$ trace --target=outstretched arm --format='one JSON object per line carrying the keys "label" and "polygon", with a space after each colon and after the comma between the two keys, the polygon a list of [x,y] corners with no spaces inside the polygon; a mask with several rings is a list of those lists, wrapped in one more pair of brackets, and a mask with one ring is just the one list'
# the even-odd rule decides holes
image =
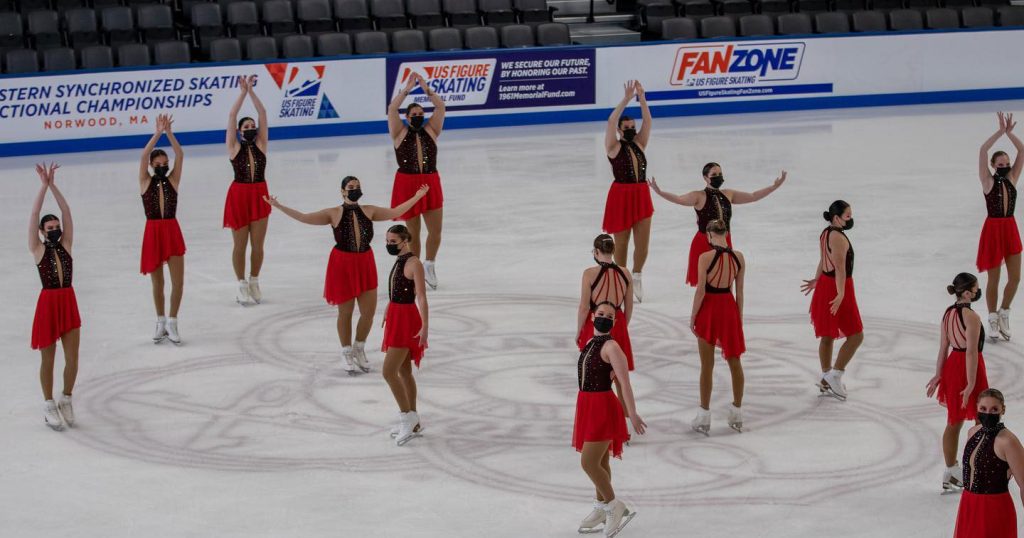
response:
{"label": "outstretched arm", "polygon": [[445,104],[442,98],[427,85],[425,79],[420,75],[416,74],[417,82],[429,99],[434,108],[430,119],[427,125],[433,132],[435,138],[439,137],[443,128],[445,116]]}
{"label": "outstretched arm", "polygon": [[55,180],[55,171],[59,168],[58,164],[54,163],[48,168],[49,180],[49,186],[61,213],[61,226],[62,230],[61,243],[67,250],[71,250],[73,243],[73,238],[74,228],[71,210],[65,198],[56,185]]}
{"label": "outstretched arm", "polygon": [[174,165],[171,174],[170,180],[174,188],[177,189],[180,182],[184,158],[184,153],[182,148],[172,130],[173,119],[169,116],[165,116],[165,132],[172,147],[175,157]]}
{"label": "outstretched arm", "polygon": [[150,179],[149,170],[149,157],[159,140],[164,129],[164,116],[161,114],[157,116],[155,123],[155,132],[142,151],[140,158],[140,165],[138,178],[141,183]]}
{"label": "outstretched arm", "polygon": [[619,146],[617,135],[619,120],[625,108],[633,98],[635,94],[635,83],[629,80],[624,86],[624,96],[612,112],[607,121],[605,141],[606,151],[609,157],[614,157],[618,150]]}
{"label": "outstretched arm", "polygon": [[233,158],[238,149],[237,128],[238,115],[249,90],[248,78],[239,75],[238,80],[240,92],[229,113],[228,123],[226,131],[226,137],[225,141],[228,148],[229,157]]}
{"label": "outstretched arm", "polygon": [[45,164],[36,164],[36,171],[39,176],[41,183],[40,189],[33,203],[28,232],[28,250],[36,256],[42,244],[39,238],[39,223],[41,210],[49,184],[47,169]]}
{"label": "outstretched arm", "polygon": [[652,127],[652,118],[646,98],[645,90],[639,82],[635,82],[636,92],[641,108],[642,120],[642,124],[636,138],[636,142],[641,148],[646,150]]}
{"label": "outstretched arm", "polygon": [[997,140],[1005,134],[1006,122],[1003,112],[997,113],[999,124],[998,130],[985,141],[982,145],[979,152],[979,179],[982,183],[983,187],[987,190],[992,178],[989,166],[989,152],[992,148]]}
{"label": "outstretched arm", "polygon": [[692,207],[700,203],[701,197],[703,193],[700,191],[692,191],[686,194],[678,195],[661,190],[654,177],[651,177],[648,181],[651,188],[661,197],[666,200],[683,206]]}
{"label": "outstretched arm", "polygon": [[249,96],[257,112],[258,122],[258,131],[256,144],[265,154],[269,138],[269,131],[268,116],[265,107],[255,91],[254,86],[256,82],[256,76],[254,75],[249,78]]}
{"label": "outstretched arm", "polygon": [[364,212],[370,220],[377,221],[391,220],[398,217],[409,211],[429,190],[429,185],[423,184],[413,196],[395,208],[391,208],[376,206],[363,206]]}
{"label": "outstretched arm", "polygon": [[311,213],[304,213],[286,206],[280,203],[275,196],[264,196],[265,202],[292,218],[303,223],[313,225],[328,225],[332,224],[331,215],[335,208],[328,208]]}
{"label": "outstretched arm", "polygon": [[400,109],[402,104],[411,91],[416,81],[415,75],[411,75],[407,81],[405,86],[402,90],[398,92],[389,105],[387,110],[389,135],[392,139],[393,143],[397,143],[397,139],[404,127],[403,123],[400,116]]}
{"label": "outstretched arm", "polygon": [[778,178],[776,178],[772,185],[761,189],[752,193],[732,190],[731,192],[732,196],[731,201],[734,204],[744,204],[758,201],[766,197],[782,186],[786,179],[787,173],[784,169]]}

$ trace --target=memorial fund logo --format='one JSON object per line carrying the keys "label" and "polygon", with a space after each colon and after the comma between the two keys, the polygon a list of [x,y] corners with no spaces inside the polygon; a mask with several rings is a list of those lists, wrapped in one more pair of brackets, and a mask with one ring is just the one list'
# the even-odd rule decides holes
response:
{"label": "memorial fund logo", "polygon": [[799,41],[788,43],[746,43],[699,46],[683,46],[678,49],[670,79],[671,85],[691,87],[714,86],[747,85],[763,82],[793,80],[798,78],[805,45]]}
{"label": "memorial fund logo", "polygon": [[283,90],[279,118],[303,118],[316,117],[320,119],[327,119],[338,118],[338,114],[326,95],[322,93],[321,88],[325,70],[325,65],[302,64],[267,64],[266,68],[279,88]]}
{"label": "memorial fund logo", "polygon": [[[392,98],[402,90],[413,72],[421,74],[427,82],[427,85],[449,105],[468,106],[486,104],[497,61],[493,58],[478,59],[411,62],[403,62],[399,66],[392,94]],[[429,106],[429,99],[417,86],[402,105],[418,103],[425,106]]]}

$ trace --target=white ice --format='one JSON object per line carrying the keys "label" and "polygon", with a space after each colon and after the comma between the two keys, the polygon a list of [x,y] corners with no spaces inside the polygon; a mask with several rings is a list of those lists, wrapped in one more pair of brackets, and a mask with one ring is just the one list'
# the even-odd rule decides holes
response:
{"label": "white ice", "polygon": [[[581,271],[591,263],[591,241],[599,231],[611,169],[602,153],[603,123],[445,131],[439,157],[446,198],[444,240],[437,267],[441,288],[431,293],[430,348],[417,375],[425,436],[397,449],[386,433],[398,410],[379,374],[382,301],[369,346],[374,373],[353,379],[341,373],[334,310],[322,301],[324,271],[332,234],[272,214],[261,281],[265,304],[245,309],[234,304],[229,233],[221,228],[222,206],[231,171],[222,146],[187,147],[178,215],[188,246],[181,348],[149,342],[154,318],[149,279],[137,273],[143,217],[135,179],[139,150],[0,160],[0,272],[0,356],[0,536],[229,536],[517,536],[571,536],[590,509],[592,490],[570,445],[576,386],[573,334]],[[698,437],[686,427],[697,406],[697,344],[685,325],[694,293],[683,284],[685,253],[695,228],[693,211],[656,199],[650,260],[643,276],[647,297],[632,320],[638,407],[651,429],[612,464],[616,493],[640,513],[620,536],[951,537],[959,497],[940,496],[942,408],[923,394],[937,354],[938,320],[951,299],[943,289],[959,271],[972,271],[985,207],[976,174],[978,145],[997,128],[995,111],[1020,109],[1021,101],[973,104],[656,119],[648,153],[651,174],[673,193],[702,188],[700,169],[709,160],[723,163],[727,187],[751,191],[768,185],[783,168],[790,174],[783,188],[760,203],[735,208],[734,243],[749,260],[746,308],[746,433],[733,433],[723,422],[731,392],[724,362],[716,370],[711,438]],[[74,429],[58,434],[43,426],[37,355],[28,345],[39,282],[24,243],[30,204],[39,184],[31,165],[46,158],[63,164],[56,176],[72,206],[76,227],[74,280],[84,321]],[[822,211],[837,197],[853,204],[857,293],[865,323],[865,343],[846,376],[848,403],[816,397],[817,348],[799,283],[813,274]],[[305,211],[336,205],[340,178],[351,173],[363,179],[364,204],[389,202],[395,158],[385,135],[272,142],[268,172],[271,191],[285,203]],[[989,380],[1009,396],[1007,425],[1024,429],[1024,354],[1016,341],[986,346]],[[379,275],[390,269],[380,223],[374,241]],[[1017,337],[1024,340],[1024,318],[1016,315]]]}

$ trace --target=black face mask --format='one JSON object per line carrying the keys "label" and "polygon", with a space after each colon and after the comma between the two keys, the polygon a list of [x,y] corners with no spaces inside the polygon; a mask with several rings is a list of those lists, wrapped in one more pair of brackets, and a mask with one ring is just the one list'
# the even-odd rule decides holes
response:
{"label": "black face mask", "polygon": [[715,189],[719,189],[724,183],[724,176],[720,174],[718,175],[712,176],[709,178],[710,186]]}
{"label": "black face mask", "polygon": [[46,232],[45,234],[48,241],[55,244],[58,243],[62,235],[62,229],[55,229]]}
{"label": "black face mask", "polygon": [[600,333],[609,333],[611,330],[614,324],[613,320],[611,318],[601,317],[595,317],[593,321],[593,325],[596,331]]}
{"label": "black face mask", "polygon": [[972,295],[971,300],[971,302],[977,302],[982,297],[982,293],[980,289],[980,288]]}
{"label": "black face mask", "polygon": [[389,243],[385,246],[387,251],[390,255],[396,256],[400,253],[401,249],[398,244],[394,244]]}
{"label": "black face mask", "polygon": [[996,168],[996,175],[999,176],[1006,178],[1004,177],[1009,177],[1010,171],[1011,171],[1011,167],[1007,166],[1004,167],[1000,167]]}
{"label": "black face mask", "polygon": [[354,203],[358,201],[362,197],[362,193],[361,189],[356,188],[358,189],[354,189],[346,191],[347,195],[349,201]]}
{"label": "black face mask", "polygon": [[243,139],[247,142],[253,142],[256,138],[258,133],[258,129],[247,129],[242,132]]}
{"label": "black face mask", "polygon": [[408,122],[409,120],[409,126],[414,130],[420,130],[424,124],[425,118],[424,116],[410,116]]}
{"label": "black face mask", "polygon": [[984,413],[978,412],[977,417],[982,426],[989,429],[994,428],[1000,423],[1001,415],[993,413]]}
{"label": "black face mask", "polygon": [[155,176],[159,178],[167,178],[169,171],[169,166],[165,165],[161,166],[155,166],[154,169]]}
{"label": "black face mask", "polygon": [[846,220],[842,228],[844,230],[849,230],[853,228],[854,226],[854,220],[855,219],[851,218],[847,220]]}
{"label": "black face mask", "polygon": [[633,141],[637,133],[635,128],[632,128],[623,130],[623,139],[628,142]]}

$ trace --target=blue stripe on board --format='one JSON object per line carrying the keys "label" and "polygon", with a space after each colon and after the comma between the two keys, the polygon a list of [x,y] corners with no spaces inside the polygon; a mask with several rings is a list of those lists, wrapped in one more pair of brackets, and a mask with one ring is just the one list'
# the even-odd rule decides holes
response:
{"label": "blue stripe on board", "polygon": [[[730,87],[726,88],[714,87],[695,89],[656,91],[646,92],[648,101],[706,98],[719,98],[759,96],[794,94],[821,93],[832,93],[834,84],[802,84],[771,86]],[[715,93],[725,93],[725,95],[712,95]]]}

